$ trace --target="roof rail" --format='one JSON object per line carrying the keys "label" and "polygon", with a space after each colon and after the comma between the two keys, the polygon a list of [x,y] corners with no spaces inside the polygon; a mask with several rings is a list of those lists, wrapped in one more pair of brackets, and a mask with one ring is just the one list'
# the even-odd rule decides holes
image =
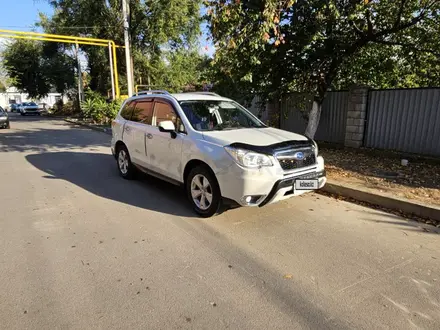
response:
{"label": "roof rail", "polygon": [[168,91],[164,90],[146,90],[144,91],[138,91],[135,95],[152,94],[163,94],[170,95],[170,93]]}
{"label": "roof rail", "polygon": [[198,92],[187,92],[190,93],[198,94],[209,95],[216,96],[220,96],[219,94],[212,92],[207,92],[202,91]]}

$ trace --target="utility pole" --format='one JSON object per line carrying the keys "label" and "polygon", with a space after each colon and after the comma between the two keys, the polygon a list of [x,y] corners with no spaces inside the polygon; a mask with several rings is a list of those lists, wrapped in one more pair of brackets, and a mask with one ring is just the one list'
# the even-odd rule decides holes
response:
{"label": "utility pole", "polygon": [[78,68],[77,67],[78,73],[78,94],[79,108],[81,103],[83,100],[84,102],[83,84],[82,79],[82,72],[80,59],[79,54],[79,46],[77,43],[75,48],[76,50],[76,56]]}
{"label": "utility pole", "polygon": [[122,7],[123,15],[124,29],[125,51],[126,58],[127,76],[128,91],[128,95],[130,98],[133,94],[133,80],[132,65],[130,47],[129,24],[128,18],[129,10],[128,3],[127,5],[127,0],[122,0]]}

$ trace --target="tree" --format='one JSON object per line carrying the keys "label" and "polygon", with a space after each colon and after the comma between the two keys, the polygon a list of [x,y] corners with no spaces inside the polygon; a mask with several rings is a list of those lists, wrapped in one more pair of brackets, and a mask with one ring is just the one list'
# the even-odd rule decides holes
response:
{"label": "tree", "polygon": [[[200,6],[201,0],[170,0],[166,1],[148,0],[143,1],[135,0],[129,0],[130,12],[129,19],[135,81],[142,76],[144,85],[149,79],[151,84],[156,85],[162,83],[162,77],[167,68],[166,57],[169,61],[180,60],[182,52],[190,53],[197,48],[196,42],[200,31]],[[56,12],[51,18],[41,15],[40,24],[46,32],[53,33],[84,36],[113,40],[120,45],[124,45],[121,0],[52,0],[50,1]],[[88,61],[90,78],[90,88],[105,94],[110,87],[110,80],[107,50],[103,48],[83,45],[81,49],[86,55]],[[126,86],[124,49],[118,49],[118,60],[120,72],[121,85]],[[179,75],[173,84],[185,79]],[[190,55],[188,58],[198,62],[198,58]],[[185,70],[180,72],[182,74],[186,74]]]}
{"label": "tree", "polygon": [[0,92],[5,92],[7,89],[4,83],[0,81]]}
{"label": "tree", "polygon": [[73,86],[75,81],[74,74],[75,61],[64,53],[58,51],[57,44],[51,45],[40,42],[25,40],[19,40],[9,44],[3,52],[3,56],[5,69],[14,86],[26,93],[32,98],[44,97],[49,93],[52,88],[62,93]]}
{"label": "tree", "polygon": [[[414,76],[411,80],[414,84],[432,82],[438,80],[438,74],[425,72],[428,65],[436,64],[437,68],[440,49],[438,28],[439,24],[440,1],[436,0],[296,0],[209,0],[205,3],[209,6],[208,17],[212,34],[217,50],[215,63],[232,77],[250,82],[251,88],[268,97],[278,99],[281,93],[291,91],[311,93],[314,97],[312,110],[307,114],[308,122],[305,134],[310,137],[314,137],[320,117],[322,103],[328,91],[337,86],[361,81],[394,84],[402,71]],[[414,69],[421,63],[426,66],[420,70]],[[384,70],[382,76],[377,68]],[[373,78],[369,79],[367,74],[373,74]],[[386,75],[391,74],[393,78],[389,79]],[[374,62],[368,54],[373,55]],[[387,53],[389,61],[384,58]]]}

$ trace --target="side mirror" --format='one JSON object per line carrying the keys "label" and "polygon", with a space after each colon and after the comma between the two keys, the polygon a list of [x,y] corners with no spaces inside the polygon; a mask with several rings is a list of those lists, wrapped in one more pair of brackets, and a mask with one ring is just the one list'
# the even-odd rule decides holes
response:
{"label": "side mirror", "polygon": [[174,132],[175,130],[174,122],[166,120],[168,121],[163,121],[159,123],[158,127],[160,132]]}
{"label": "side mirror", "polygon": [[170,133],[172,139],[175,139],[177,136],[176,129],[174,123],[171,121],[166,120],[159,123],[158,127],[160,132],[166,132]]}

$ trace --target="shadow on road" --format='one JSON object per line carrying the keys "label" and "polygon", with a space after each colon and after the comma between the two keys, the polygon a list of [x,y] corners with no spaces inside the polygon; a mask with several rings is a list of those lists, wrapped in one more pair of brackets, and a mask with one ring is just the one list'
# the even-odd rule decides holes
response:
{"label": "shadow on road", "polygon": [[[403,230],[416,232],[423,233],[436,234],[440,234],[440,228],[436,228],[435,226],[412,220],[394,214],[382,212],[364,210],[363,213],[369,217],[365,217],[361,218],[362,220],[375,223],[381,223],[388,224],[399,227]],[[391,220],[383,220],[383,218],[387,218]]]}
{"label": "shadow on road", "polygon": [[[38,154],[26,155],[27,161],[43,172],[48,180],[65,180],[85,190],[98,196],[118,202],[153,211],[188,218],[196,218],[185,198],[183,190],[178,187],[146,175],[144,179],[130,181],[122,179],[118,172],[115,159],[109,154],[78,152],[52,152]],[[322,308],[318,306],[294,284],[283,279],[282,275],[275,271],[246,251],[235,245],[231,239],[211,226],[209,222],[201,219],[175,219],[169,218],[164,221],[169,221],[194,238],[207,249],[214,251],[225,260],[225,268],[230,264],[229,269],[244,279],[250,287],[254,287],[264,295],[264,299],[276,305],[281,313],[296,319],[307,328],[316,327],[323,329],[347,329],[344,323],[335,316],[330,317]]]}
{"label": "shadow on road", "polygon": [[11,124],[11,130],[0,130],[0,152],[9,152],[13,151],[20,152],[44,152],[59,148],[67,149],[90,148],[102,146],[110,147],[109,136],[101,133],[82,128],[75,128],[65,129],[65,125],[59,126],[59,129],[53,128],[48,129],[44,128],[26,129],[14,130],[13,124]]}
{"label": "shadow on road", "polygon": [[109,154],[78,152],[52,152],[48,153],[35,154],[26,156],[27,161],[37,168],[46,173],[46,178],[51,179],[64,180],[72,183],[96,195],[101,197],[137,207],[167,214],[188,217],[194,217],[194,214],[186,202],[184,192],[178,187],[168,183],[149,176],[140,175],[138,180],[128,181],[119,176],[115,159]]}

